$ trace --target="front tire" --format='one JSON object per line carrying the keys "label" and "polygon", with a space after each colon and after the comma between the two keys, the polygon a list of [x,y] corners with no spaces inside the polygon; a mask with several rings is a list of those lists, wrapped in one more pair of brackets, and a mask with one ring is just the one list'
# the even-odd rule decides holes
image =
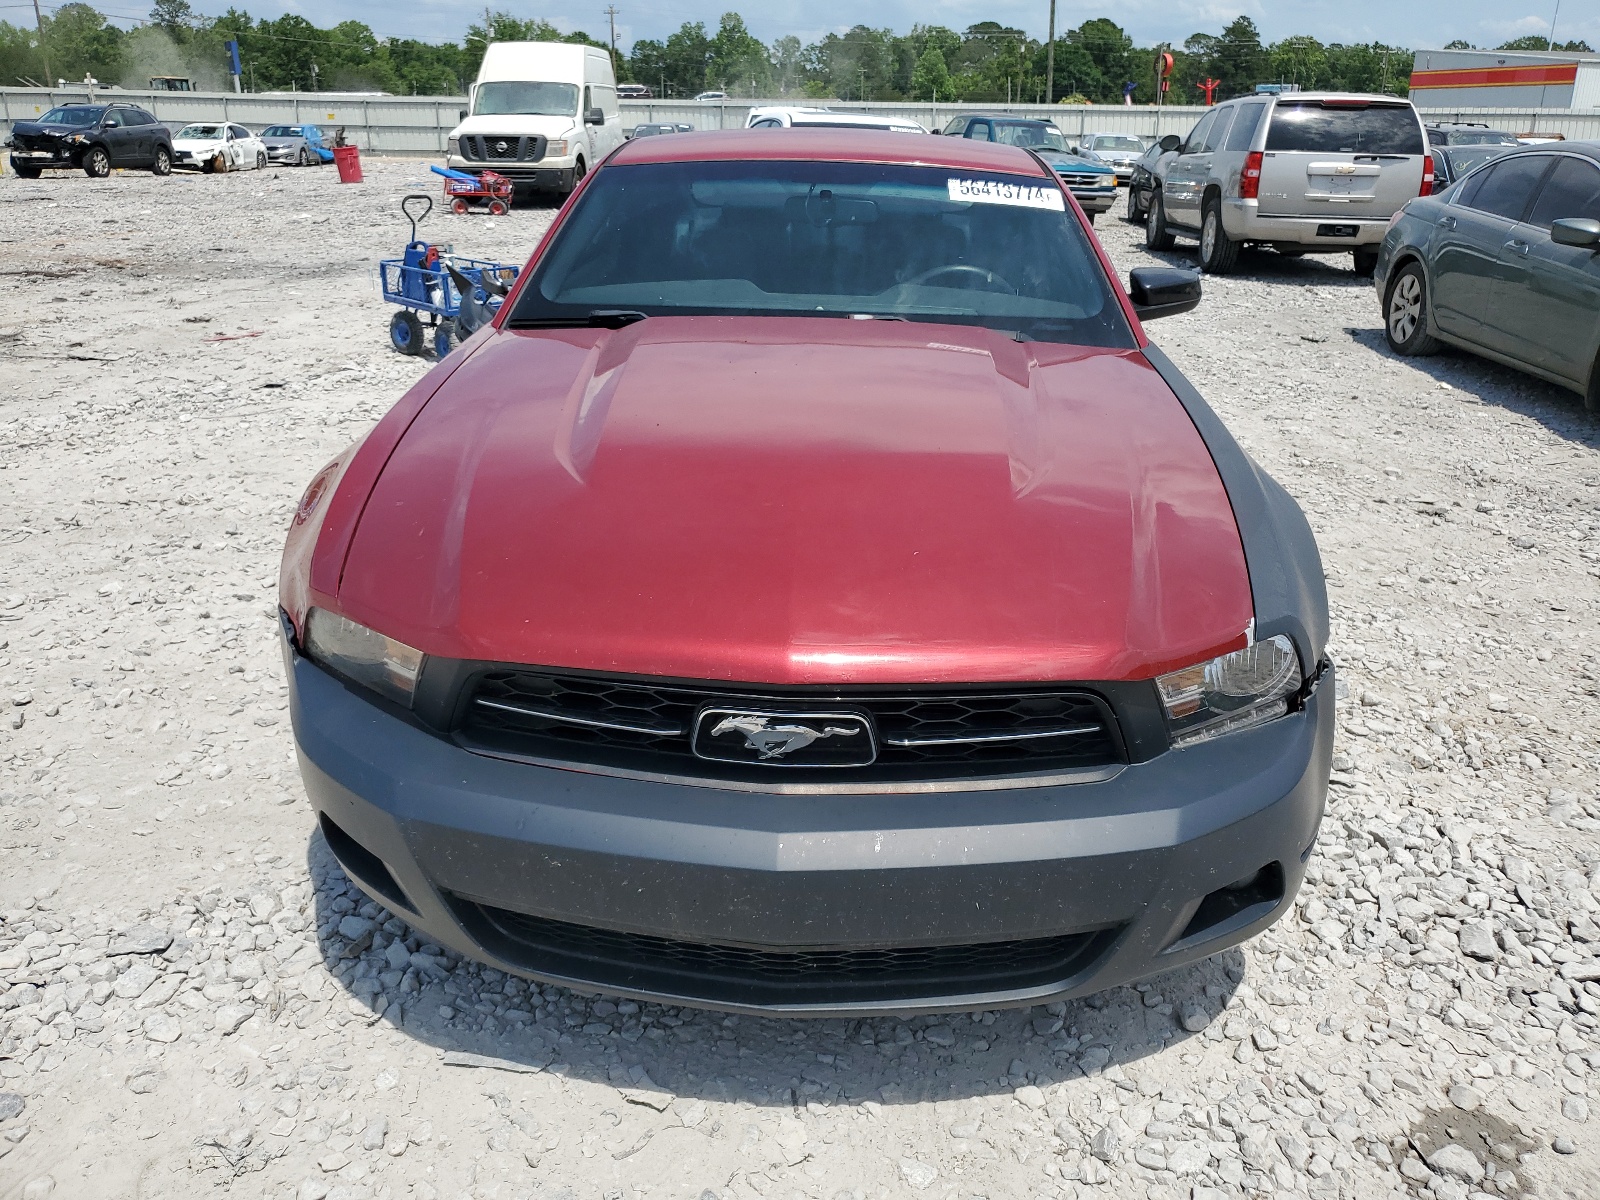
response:
{"label": "front tire", "polygon": [[108,178],[111,172],[111,165],[108,152],[102,147],[94,146],[84,156],[82,163],[85,173],[92,178]]}
{"label": "front tire", "polygon": [[1379,255],[1378,249],[1361,248],[1353,251],[1353,268],[1357,276],[1361,278],[1371,278],[1375,272]]}
{"label": "front tire", "polygon": [[391,341],[395,349],[403,354],[416,356],[423,352],[425,335],[422,324],[415,314],[409,309],[401,309],[391,318],[390,331]]}
{"label": "front tire", "polygon": [[1145,220],[1145,243],[1148,250],[1155,251],[1171,250],[1175,244],[1175,237],[1168,227],[1165,218],[1164,203],[1161,192],[1157,191],[1152,193]]}
{"label": "front tire", "polygon": [[261,170],[266,168],[268,164],[267,155],[263,152],[257,152],[255,165],[257,170]]}
{"label": "front tire", "polygon": [[303,145],[299,151],[297,157],[297,166],[304,168],[309,165],[309,156],[306,149]]}
{"label": "front tire", "polygon": [[172,171],[172,163],[171,154],[165,146],[157,146],[151,170],[154,175],[161,177],[170,175]]}
{"label": "front tire", "polygon": [[1428,332],[1426,282],[1420,265],[1414,262],[1408,264],[1397,273],[1389,288],[1384,307],[1386,340],[1393,351],[1402,356],[1425,356],[1436,352],[1440,347],[1439,341]]}
{"label": "front tire", "polygon": [[1227,274],[1235,268],[1241,243],[1229,238],[1223,226],[1219,202],[1214,198],[1206,202],[1202,217],[1199,258],[1202,270],[1210,274]]}
{"label": "front tire", "polygon": [[441,322],[434,330],[434,353],[437,359],[443,360],[454,349],[458,342],[454,325],[452,321],[446,320]]}
{"label": "front tire", "polygon": [[1140,193],[1138,189],[1130,185],[1127,200],[1127,220],[1131,223],[1138,224],[1143,222],[1146,214],[1145,209],[1140,199]]}

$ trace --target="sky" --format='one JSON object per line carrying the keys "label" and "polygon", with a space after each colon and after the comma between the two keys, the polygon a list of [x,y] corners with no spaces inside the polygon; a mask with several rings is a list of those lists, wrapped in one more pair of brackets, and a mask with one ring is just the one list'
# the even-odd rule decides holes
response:
{"label": "sky", "polygon": [[[1310,34],[1326,42],[1383,42],[1417,49],[1438,48],[1457,37],[1485,47],[1528,34],[1547,35],[1557,0],[1421,0],[1402,5],[1390,0],[1125,0],[1114,6],[1070,0],[1057,0],[1057,32],[1106,15],[1130,32],[1137,44],[1180,43],[1193,32],[1216,32],[1240,13],[1251,16],[1268,42],[1293,34]],[[1042,41],[1048,22],[1048,0],[880,0],[864,12],[858,0],[807,0],[803,4],[748,0],[611,0],[617,8],[617,42],[625,52],[636,38],[663,39],[686,21],[702,21],[713,31],[722,12],[739,10],[753,34],[767,42],[792,33],[807,43],[860,22],[905,33],[915,23],[942,24],[958,30],[985,19],[1021,28]],[[411,0],[405,5],[378,5],[360,0],[233,0],[256,17],[295,12],[323,27],[349,18],[364,21],[379,35],[457,41],[471,20],[482,21],[483,7],[468,0]],[[497,0],[492,7],[522,18],[543,17],[565,30],[581,29],[603,39],[609,29],[604,0]],[[1582,38],[1600,49],[1600,4],[1592,0],[1561,0],[1556,40]],[[102,11],[136,15],[145,5],[139,0],[104,0]],[[221,12],[228,4],[198,0],[192,7],[201,12]]]}

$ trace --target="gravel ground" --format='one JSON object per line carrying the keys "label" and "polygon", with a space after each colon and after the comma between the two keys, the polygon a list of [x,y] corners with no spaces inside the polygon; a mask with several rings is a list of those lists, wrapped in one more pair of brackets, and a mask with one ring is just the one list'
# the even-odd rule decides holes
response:
{"label": "gravel ground", "polygon": [[[427,368],[390,351],[372,264],[406,240],[398,196],[437,188],[417,163],[368,161],[365,187],[337,187],[332,171],[0,183],[0,919],[0,1197],[46,1197],[495,1198],[1183,1197],[1593,1196],[1600,1176],[1600,1140],[1591,1117],[1600,1065],[1600,822],[1594,725],[1597,432],[1573,397],[1462,355],[1400,362],[1384,350],[1373,293],[1338,260],[1244,255],[1239,276],[1208,280],[1203,308],[1152,330],[1253,452],[1308,508],[1328,565],[1343,705],[1328,819],[1296,912],[1250,945],[1178,973],[1067,1005],[935,1020],[764,1021],[581,997],[460,962],[354,892],[319,842],[294,769],[273,617],[281,532],[304,483]],[[551,215],[536,207],[497,221],[434,215],[423,232],[485,257],[522,260]],[[1099,232],[1123,270],[1151,260],[1133,228],[1106,218]]]}

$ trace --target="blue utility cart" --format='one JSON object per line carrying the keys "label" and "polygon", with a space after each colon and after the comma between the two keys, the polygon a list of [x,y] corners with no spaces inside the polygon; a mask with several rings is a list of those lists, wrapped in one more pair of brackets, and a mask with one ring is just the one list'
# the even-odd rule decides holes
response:
{"label": "blue utility cart", "polygon": [[[433,352],[438,359],[445,357],[457,342],[456,319],[460,313],[462,296],[449,267],[473,283],[474,301],[491,311],[498,308],[504,293],[519,271],[517,266],[455,255],[448,250],[417,238],[417,224],[432,210],[432,197],[415,193],[402,199],[402,211],[411,222],[411,236],[401,258],[380,260],[380,285],[384,300],[401,306],[390,321],[390,337],[395,349],[405,354],[423,355],[429,326],[433,331]],[[414,216],[410,207],[414,201],[426,205]],[[486,288],[482,282],[486,272],[492,284]]]}

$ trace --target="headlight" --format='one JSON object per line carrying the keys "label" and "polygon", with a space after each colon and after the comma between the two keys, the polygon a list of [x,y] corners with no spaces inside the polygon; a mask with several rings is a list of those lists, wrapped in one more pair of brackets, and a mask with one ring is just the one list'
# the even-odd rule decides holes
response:
{"label": "headlight", "polygon": [[424,656],[420,651],[329,611],[313,608],[308,615],[305,642],[305,651],[313,660],[353,682],[369,688],[405,707],[410,707]]}
{"label": "headlight", "polygon": [[459,138],[453,137],[447,138],[447,154],[451,156],[459,156]]}
{"label": "headlight", "polygon": [[1160,677],[1156,681],[1169,721],[1174,749],[1267,722],[1288,712],[1289,698],[1300,689],[1303,679],[1295,647],[1287,636],[1278,635],[1245,648]]}
{"label": "headlight", "polygon": [[546,156],[553,157],[561,157],[566,155],[568,151],[568,141],[565,139],[551,139],[547,141],[546,150]]}

